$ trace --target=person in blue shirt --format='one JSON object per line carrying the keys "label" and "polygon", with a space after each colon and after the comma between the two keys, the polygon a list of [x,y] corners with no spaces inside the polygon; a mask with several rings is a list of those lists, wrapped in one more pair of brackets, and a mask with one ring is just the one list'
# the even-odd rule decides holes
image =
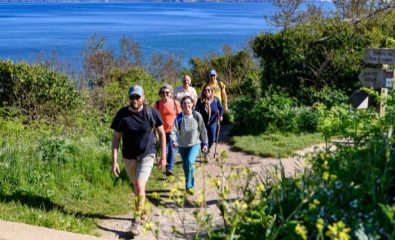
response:
{"label": "person in blue shirt", "polygon": [[208,140],[208,152],[212,146],[216,142],[217,136],[217,129],[219,125],[222,120],[224,111],[220,100],[215,95],[213,89],[209,83],[203,86],[201,95],[196,104],[195,111],[199,112],[202,116],[207,130]]}

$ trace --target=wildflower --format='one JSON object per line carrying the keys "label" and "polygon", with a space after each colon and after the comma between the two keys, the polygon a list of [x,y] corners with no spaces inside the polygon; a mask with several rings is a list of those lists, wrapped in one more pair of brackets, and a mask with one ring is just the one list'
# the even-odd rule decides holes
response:
{"label": "wildflower", "polygon": [[340,221],[328,226],[328,231],[327,229],[326,236],[327,236],[331,239],[336,240],[348,240],[350,239],[350,235],[348,233],[352,230],[349,228],[347,228],[345,224],[341,221]]}
{"label": "wildflower", "polygon": [[320,201],[316,199],[314,199],[312,203],[309,203],[309,210],[313,210],[317,208],[317,207],[320,203]]}
{"label": "wildflower", "polygon": [[322,231],[324,228],[324,220],[321,218],[319,218],[316,223],[316,226],[319,231]]}
{"label": "wildflower", "polygon": [[329,175],[330,175],[328,171],[326,171],[322,174],[322,178],[324,181],[328,181],[329,177]]}
{"label": "wildflower", "polygon": [[298,223],[295,228],[295,233],[300,236],[303,240],[307,240],[307,233],[308,233],[305,227],[305,226],[299,224],[301,223]]}

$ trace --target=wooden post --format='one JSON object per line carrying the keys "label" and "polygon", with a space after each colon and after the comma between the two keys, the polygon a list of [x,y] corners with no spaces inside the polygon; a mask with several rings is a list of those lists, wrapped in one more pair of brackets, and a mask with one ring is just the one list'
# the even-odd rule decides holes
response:
{"label": "wooden post", "polygon": [[[380,117],[384,117],[385,115],[385,110],[386,104],[388,93],[388,88],[381,88],[380,103],[380,108],[379,113]],[[388,69],[388,65],[387,64],[383,64],[382,67],[382,69]]]}
{"label": "wooden post", "polygon": [[385,115],[386,99],[387,101],[388,89],[386,88],[381,88],[380,105],[380,107],[379,111],[380,117],[384,117]]}

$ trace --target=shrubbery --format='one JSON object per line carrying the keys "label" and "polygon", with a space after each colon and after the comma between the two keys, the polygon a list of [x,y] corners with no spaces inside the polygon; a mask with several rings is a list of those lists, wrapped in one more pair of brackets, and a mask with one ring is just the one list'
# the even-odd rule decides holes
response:
{"label": "shrubbery", "polygon": [[[245,179],[240,187],[244,192],[242,200],[232,201],[225,198],[218,204],[225,222],[225,228],[214,230],[206,228],[211,239],[252,239],[256,238],[265,239],[370,239],[395,239],[395,181],[394,177],[395,162],[394,147],[395,139],[393,133],[395,114],[395,96],[392,92],[388,104],[385,118],[379,118],[378,114],[369,110],[358,111],[345,106],[337,106],[330,109],[320,107],[321,115],[320,121],[326,123],[319,126],[327,139],[341,137],[345,138],[333,148],[329,145],[324,149],[312,154],[306,159],[308,167],[292,177],[286,177],[284,169],[278,168],[265,179],[259,178],[252,188],[247,188],[251,185],[249,176],[253,176],[249,168],[235,170],[226,181],[234,187],[234,179]],[[211,222],[207,222],[205,226],[210,226]],[[280,101],[287,104],[287,100]]]}
{"label": "shrubbery", "polygon": [[244,133],[251,133],[258,134],[269,131],[274,131],[298,133],[315,132],[317,129],[319,117],[318,111],[314,107],[298,106],[296,101],[289,97],[278,94],[272,94],[258,100],[248,99],[241,99],[234,102],[232,108],[232,112],[234,112],[237,131]]}
{"label": "shrubbery", "polygon": [[387,27],[395,25],[394,11],[386,12],[371,19],[354,24],[336,19],[324,21],[308,21],[293,28],[275,33],[262,34],[255,38],[253,44],[254,53],[261,59],[262,83],[263,91],[270,90],[269,86],[277,88],[303,101],[310,96],[302,93],[306,87],[317,92],[326,87],[343,91],[348,95],[360,86],[357,76],[363,67],[362,60],[363,50],[367,47],[392,47],[395,34],[394,29]]}
{"label": "shrubbery", "polygon": [[0,61],[0,107],[15,107],[22,111],[26,115],[34,119],[56,119],[60,113],[64,113],[75,109],[82,104],[82,99],[72,80],[63,74],[52,72],[39,65],[31,65],[24,63],[15,64],[9,61]]}

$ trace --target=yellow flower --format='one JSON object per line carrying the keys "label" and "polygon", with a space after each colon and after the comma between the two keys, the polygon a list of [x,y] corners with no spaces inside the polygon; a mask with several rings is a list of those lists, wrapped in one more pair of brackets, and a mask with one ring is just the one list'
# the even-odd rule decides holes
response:
{"label": "yellow flower", "polygon": [[319,218],[316,223],[316,226],[319,231],[322,231],[324,228],[324,220],[321,218]]}
{"label": "yellow flower", "polygon": [[350,238],[349,234],[348,234],[351,230],[351,228],[347,228],[345,224],[341,221],[340,221],[328,226],[328,229],[326,233],[326,236],[333,240],[349,240]]}
{"label": "yellow flower", "polygon": [[305,226],[299,224],[301,223],[298,223],[295,228],[295,233],[300,236],[303,240],[307,240],[307,233],[308,233],[305,227]]}
{"label": "yellow flower", "polygon": [[317,208],[317,207],[320,203],[320,201],[316,199],[314,199],[312,203],[309,203],[309,210],[313,210]]}
{"label": "yellow flower", "polygon": [[322,178],[324,181],[328,181],[329,177],[329,175],[330,175],[328,171],[326,171],[322,174]]}

